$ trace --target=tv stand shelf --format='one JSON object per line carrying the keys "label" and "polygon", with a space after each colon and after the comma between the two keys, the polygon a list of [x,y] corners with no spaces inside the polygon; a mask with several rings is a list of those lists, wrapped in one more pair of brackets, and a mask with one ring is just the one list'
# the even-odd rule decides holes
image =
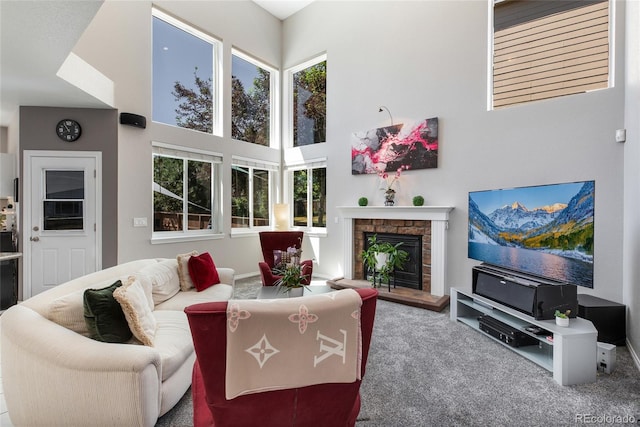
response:
{"label": "tv stand shelf", "polygon": [[[532,317],[491,300],[469,292],[462,291],[456,288],[450,288],[450,319],[456,321],[460,321],[533,362],[552,372],[554,380],[562,385],[569,385],[595,382],[596,376],[597,330],[590,321],[580,318],[571,319],[569,327],[561,327],[556,325],[554,320],[536,320]],[[492,316],[498,320],[524,332],[537,340],[538,344],[518,347],[512,347],[480,330],[478,316],[485,314]],[[525,330],[528,325],[534,325],[549,331],[554,341],[549,340],[546,335],[536,335]]]}

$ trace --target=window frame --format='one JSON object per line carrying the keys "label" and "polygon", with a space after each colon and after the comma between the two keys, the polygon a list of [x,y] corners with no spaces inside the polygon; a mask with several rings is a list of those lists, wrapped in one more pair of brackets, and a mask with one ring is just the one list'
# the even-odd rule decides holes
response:
{"label": "window frame", "polygon": [[[314,159],[298,164],[292,164],[286,167],[286,187],[285,192],[289,201],[289,228],[293,230],[301,230],[311,235],[317,235],[322,236],[327,235],[328,225],[328,219],[325,220],[325,227],[321,227],[313,226],[313,169],[323,169],[327,170],[327,158]],[[293,203],[295,202],[293,193],[294,189],[294,172],[303,170],[307,170],[307,206],[311,206],[311,209],[307,209],[307,226],[298,226],[294,225],[294,208]],[[326,190],[329,186],[325,185],[325,203],[327,198]],[[325,205],[325,217],[328,212]]]}
{"label": "window frame", "polygon": [[[249,212],[249,227],[239,227],[235,228],[230,225],[230,231],[232,236],[252,234],[253,235],[261,231],[272,230],[275,223],[273,206],[276,200],[277,180],[280,174],[280,169],[278,164],[262,160],[258,160],[239,156],[232,156],[232,161],[231,168],[238,166],[244,167],[249,169],[248,183],[249,185],[249,198],[248,202]],[[253,171],[256,169],[269,172],[269,188],[268,192],[269,200],[268,204],[269,208],[269,226],[257,226],[253,225],[254,217],[254,207],[253,202],[254,198],[253,187]],[[231,176],[231,186],[233,190],[233,176]],[[233,203],[231,198],[229,204]],[[229,212],[232,212],[231,207]]]}
{"label": "window frame", "polygon": [[589,89],[579,92],[564,94],[560,94],[545,98],[526,101],[495,107],[494,104],[494,77],[495,15],[495,7],[500,4],[509,2],[512,0],[487,0],[488,8],[488,27],[487,82],[487,111],[493,111],[531,104],[541,101],[547,101],[565,97],[566,96],[577,95],[614,88],[615,84],[614,78],[615,76],[615,27],[614,23],[615,15],[615,1],[611,0],[605,0],[608,6],[608,67],[607,86],[601,88]]}
{"label": "window frame", "polygon": [[[155,156],[198,161],[211,163],[211,213],[212,229],[189,230],[184,225],[188,218],[188,206],[183,202],[183,229],[176,231],[154,231],[153,222],[151,226],[151,243],[172,243],[182,241],[206,240],[223,238],[223,220],[221,204],[222,194],[221,170],[223,161],[223,155],[219,153],[159,142],[152,141],[151,172],[151,219],[155,221],[154,195],[155,196],[153,187],[155,170],[154,161]],[[187,170],[183,170],[183,186],[186,181]]]}
{"label": "window frame", "polygon": [[[287,101],[287,112],[285,116],[285,120],[283,136],[283,148],[295,148],[299,149],[306,146],[313,146],[325,143],[328,141],[320,142],[321,143],[294,146],[294,132],[293,128],[294,120],[294,113],[293,96],[294,92],[293,83],[293,75],[298,72],[327,60],[327,54],[324,53],[288,69],[285,72],[286,83],[284,97]],[[325,119],[326,117],[326,109],[325,111]]]}
{"label": "window frame", "polygon": [[[157,18],[179,29],[212,45],[213,53],[212,61],[213,60],[212,68],[214,75],[212,76],[212,100],[213,104],[212,109],[212,135],[223,137],[223,112],[224,108],[223,99],[223,90],[222,86],[223,78],[223,64],[221,52],[223,51],[223,45],[221,40],[192,26],[186,22],[175,17],[155,7],[152,7],[151,19]],[[181,129],[208,134],[194,129],[187,128],[172,124],[154,121],[152,112],[152,122]],[[151,77],[153,78],[154,74],[152,61]],[[151,94],[152,104],[154,95],[152,86]],[[153,33],[151,43],[153,44]]]}
{"label": "window frame", "polygon": [[[257,67],[264,69],[270,73],[270,83],[269,87],[270,95],[269,143],[267,147],[276,149],[280,148],[280,108],[280,98],[279,94],[280,88],[280,74],[278,69],[244,52],[237,48],[232,46],[231,51],[232,58],[231,63],[231,74],[230,79],[233,74],[233,55],[248,62]],[[230,136],[233,141],[238,141],[252,143],[247,141],[233,139],[230,128]],[[233,96],[232,87],[229,87],[231,97]],[[233,112],[231,108],[230,114],[233,120]]]}

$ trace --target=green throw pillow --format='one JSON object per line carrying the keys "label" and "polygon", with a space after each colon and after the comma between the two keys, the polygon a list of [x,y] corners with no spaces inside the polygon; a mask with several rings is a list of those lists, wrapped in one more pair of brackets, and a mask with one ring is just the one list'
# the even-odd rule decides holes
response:
{"label": "green throw pillow", "polygon": [[132,333],[130,329],[120,304],[113,296],[113,292],[123,284],[119,280],[110,286],[102,289],[86,289],[84,293],[84,318],[91,338],[100,341],[114,343],[122,343],[127,341],[132,337]]}

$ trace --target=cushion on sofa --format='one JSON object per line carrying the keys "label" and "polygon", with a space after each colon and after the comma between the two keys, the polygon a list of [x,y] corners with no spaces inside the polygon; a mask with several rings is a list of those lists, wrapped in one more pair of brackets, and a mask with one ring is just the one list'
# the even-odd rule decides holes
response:
{"label": "cushion on sofa", "polygon": [[[84,336],[90,336],[84,316],[84,293],[85,289],[83,288],[59,297],[50,302],[45,314],[46,318],[64,327]],[[113,284],[116,278],[103,281],[91,286],[94,289],[103,289]],[[122,276],[121,280],[125,279]]]}
{"label": "cushion on sofa", "polygon": [[200,255],[190,257],[188,261],[189,273],[196,289],[200,291],[207,289],[209,287],[220,283],[220,279],[214,262],[211,256],[208,252],[206,252]]}
{"label": "cushion on sofa", "polygon": [[154,349],[159,352],[161,360],[162,372],[162,381],[164,381],[172,376],[185,362],[190,357],[194,350],[190,331],[186,314],[182,311],[168,311],[162,310],[153,312],[153,314],[158,324],[154,341]]}
{"label": "cushion on sofa", "polygon": [[188,262],[191,256],[196,256],[200,253],[194,250],[194,251],[184,254],[180,254],[176,256],[178,267],[178,274],[181,291],[187,291],[194,288],[194,284],[191,278],[189,273]]}
{"label": "cushion on sofa", "polygon": [[114,298],[120,303],[129,327],[134,336],[145,345],[149,346],[153,346],[157,323],[150,307],[143,286],[139,280],[131,277],[113,292]]}
{"label": "cushion on sofa", "polygon": [[115,343],[123,343],[127,341],[131,338],[132,334],[122,309],[119,302],[115,300],[113,293],[118,287],[123,286],[121,280],[118,280],[110,286],[100,289],[86,289],[83,294],[84,298],[84,315],[88,330],[91,338],[100,341]]}
{"label": "cushion on sofa", "polygon": [[89,337],[89,331],[84,316],[84,300],[83,302],[84,289],[80,289],[51,301],[46,316],[49,320],[84,336]]}
{"label": "cushion on sofa", "polygon": [[[148,276],[152,286],[152,295],[155,306],[156,305],[169,299],[179,292],[180,288],[177,270],[177,259],[168,259],[146,267],[140,270],[139,273],[133,274],[137,279],[139,274]],[[142,281],[146,279],[139,278]]]}

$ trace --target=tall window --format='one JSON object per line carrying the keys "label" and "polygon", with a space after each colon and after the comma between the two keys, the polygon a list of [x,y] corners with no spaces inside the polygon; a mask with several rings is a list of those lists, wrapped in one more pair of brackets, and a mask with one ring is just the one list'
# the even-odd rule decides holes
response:
{"label": "tall window", "polygon": [[265,146],[270,146],[271,134],[275,124],[274,109],[274,88],[277,78],[276,71],[233,49],[232,60],[232,139],[240,140]]}
{"label": "tall window", "polygon": [[292,175],[293,225],[303,227],[326,227],[326,166],[320,167],[312,167],[303,169],[293,170]]}
{"label": "tall window", "polygon": [[153,121],[209,133],[220,133],[218,127],[220,112],[217,87],[217,54],[219,47],[219,42],[213,38],[162,12],[153,8]]}
{"label": "tall window", "polygon": [[609,2],[604,0],[531,1],[527,0],[515,1],[494,0],[493,71],[493,107],[495,108],[605,88],[609,86]]}
{"label": "tall window", "polygon": [[273,190],[272,177],[278,170],[277,165],[234,157],[232,167],[232,201],[231,205],[232,228],[241,229],[241,228],[250,229],[258,227],[269,227],[271,214],[271,195]]}
{"label": "tall window", "polygon": [[153,195],[154,215],[153,227],[154,237],[177,237],[198,234],[212,234],[220,231],[220,220],[217,207],[219,198],[218,169],[222,159],[217,155],[196,151],[192,151],[164,144],[154,143],[153,150]]}
{"label": "tall window", "polygon": [[326,58],[323,57],[302,65],[291,70],[292,88],[292,131],[294,147],[326,142],[326,71],[327,65]]}

